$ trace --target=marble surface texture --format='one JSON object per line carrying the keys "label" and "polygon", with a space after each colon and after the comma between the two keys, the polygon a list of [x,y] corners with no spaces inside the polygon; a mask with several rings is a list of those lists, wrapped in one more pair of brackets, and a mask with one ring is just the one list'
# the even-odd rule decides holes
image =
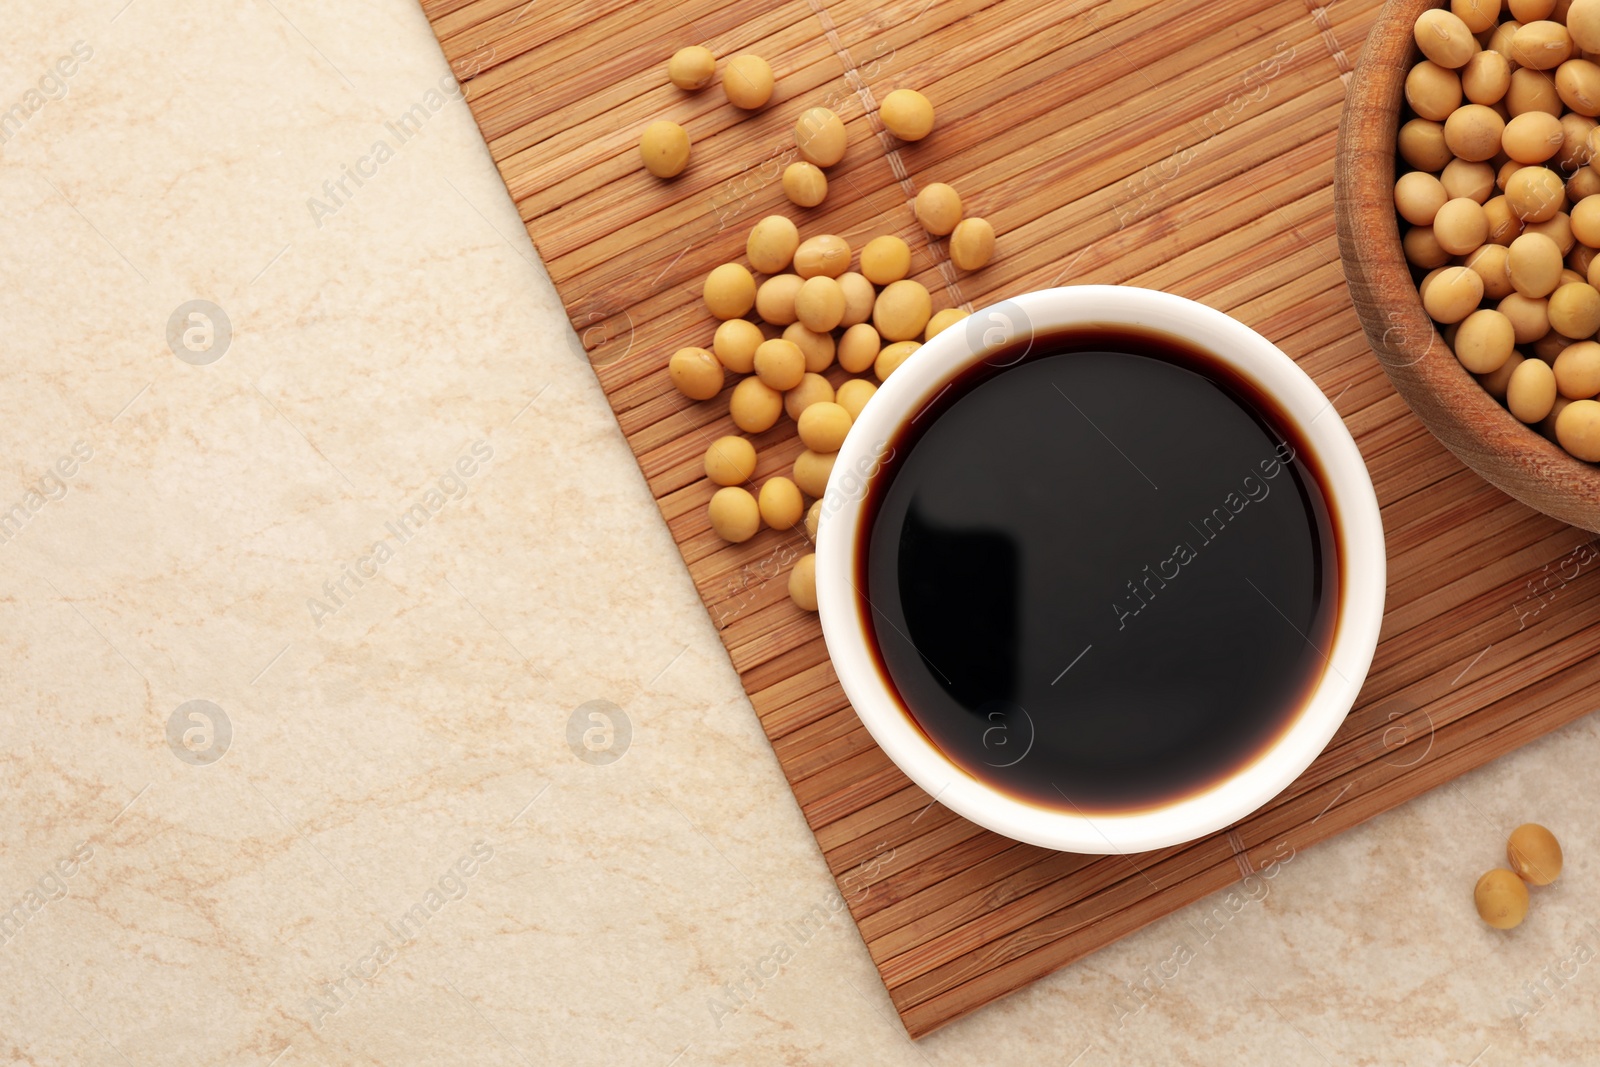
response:
{"label": "marble surface texture", "polygon": [[[630,1064],[1553,1064],[1600,1063],[1600,859],[1600,728],[1589,718],[1291,861],[1257,890],[1210,898],[913,1045],[907,1038],[847,915],[801,941],[791,923],[834,892],[829,875],[420,11],[412,0],[251,0],[215,5],[157,0],[66,0],[7,7],[0,73],[0,509],[0,678],[0,1063],[41,1065]],[[1523,820],[1546,822],[1567,842],[1567,871],[1518,930],[1500,934],[1474,918],[1470,889]],[[401,140],[387,124],[435,92],[426,125]],[[793,958],[755,983],[748,976],[785,939]],[[610,729],[606,763],[581,737]]]}

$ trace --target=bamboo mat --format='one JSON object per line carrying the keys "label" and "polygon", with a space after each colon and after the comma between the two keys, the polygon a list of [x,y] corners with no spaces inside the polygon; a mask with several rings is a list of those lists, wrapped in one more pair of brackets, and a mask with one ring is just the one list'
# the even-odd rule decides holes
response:
{"label": "bamboo mat", "polygon": [[[1412,417],[1369,353],[1345,289],[1336,250],[1331,179],[1344,82],[1379,6],[1372,0],[1229,0],[452,0],[422,0],[491,149],[907,1029],[919,1037],[1275,860],[1346,829],[1578,717],[1600,703],[1600,675],[1585,662],[1600,649],[1600,583],[1580,573],[1593,565],[1589,537],[1511,501],[1461,466]],[[1131,857],[1081,857],[1014,843],[952,815],[911,784],[874,745],[841,695],[814,617],[786,599],[786,565],[805,545],[770,530],[741,546],[722,545],[709,530],[701,458],[708,440],[732,431],[724,398],[695,405],[669,387],[665,358],[680,345],[708,345],[714,324],[699,300],[700,279],[717,263],[741,258],[748,226],[773,211],[795,217],[803,234],[840,233],[856,248],[878,233],[898,233],[914,246],[914,270],[941,306],[978,306],[1053,283],[1130,283],[1186,295],[1233,314],[1278,344],[1315,378],[1352,430],[1375,478],[1388,540],[1390,586],[1381,642],[1360,701],[1322,757],[1272,804],[1229,830],[1192,844]],[[664,61],[688,43],[767,56],[780,78],[774,101],[754,116],[735,111],[717,87],[687,95],[665,82]],[[1000,233],[997,261],[980,273],[959,275],[914,223],[908,197],[929,181],[950,182]],[[794,117],[823,103],[846,119],[850,146],[821,208],[801,211],[784,200],[775,179],[792,156]],[[935,104],[940,122],[931,138],[909,147],[881,140],[868,104],[898,85],[920,88]],[[648,177],[637,164],[638,131],[661,116],[683,123],[695,144],[689,171],[670,184]],[[758,480],[787,471],[800,448],[788,419],[758,438]]]}

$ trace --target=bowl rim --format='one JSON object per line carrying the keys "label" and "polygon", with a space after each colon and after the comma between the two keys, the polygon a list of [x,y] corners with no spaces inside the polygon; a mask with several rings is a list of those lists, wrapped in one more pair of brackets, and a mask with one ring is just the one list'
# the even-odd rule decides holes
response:
{"label": "bowl rim", "polygon": [[1442,6],[1442,0],[1388,0],[1371,29],[1345,97],[1335,153],[1334,184],[1335,214],[1342,265],[1366,340],[1395,389],[1437,439],[1483,478],[1517,500],[1568,523],[1600,533],[1600,467],[1582,462],[1514,417],[1463,368],[1424,309],[1403,250],[1392,194],[1397,170],[1396,138],[1400,122],[1405,74],[1421,57],[1410,28],[1421,11]]}
{"label": "bowl rim", "polygon": [[[953,812],[1006,836],[1035,845],[1086,854],[1136,853],[1195,840],[1233,824],[1258,810],[1297,778],[1325,748],[1353,706],[1377,646],[1387,582],[1384,540],[1377,499],[1364,459],[1333,405],[1296,362],[1255,331],[1218,310],[1171,294],[1123,285],[1081,285],[1031,292],[983,309],[924,344],[880,387],[849,432],[830,477],[818,529],[816,575],[820,616],[825,642],[843,690],[874,740],[911,780]],[[1177,335],[1224,360],[1277,400],[1316,457],[1337,503],[1331,510],[1342,552],[1339,613],[1322,677],[1292,723],[1249,764],[1203,790],[1162,806],[1128,812],[1086,815],[1028,804],[974,777],[943,754],[912,721],[878,667],[854,583],[866,488],[902,425],[945,390],[953,377],[1023,331],[1076,325],[1128,325]]]}

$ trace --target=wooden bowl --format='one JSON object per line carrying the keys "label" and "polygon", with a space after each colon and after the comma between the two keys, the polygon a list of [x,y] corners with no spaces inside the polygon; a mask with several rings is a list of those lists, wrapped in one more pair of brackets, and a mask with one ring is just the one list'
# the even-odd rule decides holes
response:
{"label": "wooden bowl", "polygon": [[1513,417],[1459,363],[1425,312],[1402,248],[1393,198],[1397,156],[1396,142],[1406,71],[1421,58],[1411,30],[1419,13],[1442,4],[1433,0],[1388,0],[1368,38],[1347,94],[1338,135],[1334,187],[1339,246],[1351,296],[1369,343],[1393,385],[1429,430],[1469,467],[1516,500],[1577,527],[1600,532],[1600,468],[1578,460]]}

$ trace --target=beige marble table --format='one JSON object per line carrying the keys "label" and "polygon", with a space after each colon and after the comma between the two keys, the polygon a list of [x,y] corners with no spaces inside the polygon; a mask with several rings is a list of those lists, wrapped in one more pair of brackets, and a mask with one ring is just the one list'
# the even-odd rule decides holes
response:
{"label": "beige marble table", "polygon": [[[0,73],[0,374],[0,910],[0,1063],[80,1065],[531,1064],[1563,1064],[1600,1062],[1600,860],[1600,729],[1588,719],[1287,863],[1275,878],[1207,900],[914,1045],[904,1034],[820,856],[420,12],[411,0],[248,0],[216,5],[80,0],[8,8]],[[1472,914],[1471,885],[1525,819],[1553,826],[1568,844],[1567,872],[1514,933],[1489,931]]]}

